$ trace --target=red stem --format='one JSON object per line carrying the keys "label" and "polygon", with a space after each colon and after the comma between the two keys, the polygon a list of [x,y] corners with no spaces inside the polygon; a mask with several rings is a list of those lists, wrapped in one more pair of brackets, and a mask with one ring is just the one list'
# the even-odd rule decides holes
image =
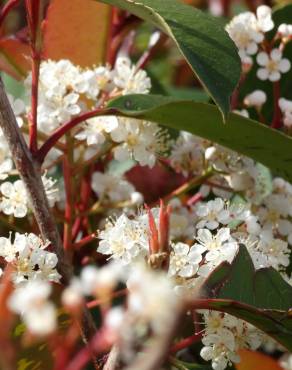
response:
{"label": "red stem", "polygon": [[2,8],[0,12],[0,24],[1,26],[6,17],[13,8],[17,6],[20,0],[9,0]]}
{"label": "red stem", "polygon": [[[92,174],[94,170],[94,166],[92,165],[91,165],[86,174],[82,179],[81,184],[81,192],[80,199],[79,210],[81,213],[85,212],[88,208],[89,203],[91,194],[91,182]],[[72,240],[74,241],[76,238],[80,230],[83,220],[84,217],[81,216],[76,219],[72,229]]]}
{"label": "red stem", "polygon": [[74,118],[61,126],[52,133],[52,134],[37,152],[35,156],[40,163],[42,163],[48,153],[54,146],[61,137],[63,136],[70,130],[76,126],[80,123],[86,120],[97,116],[104,115],[109,115],[117,112],[113,109],[104,109],[99,108],[82,114]]}
{"label": "red stem", "polygon": [[64,232],[63,239],[64,249],[66,250],[70,249],[72,240],[72,234],[71,236],[72,227],[71,227],[73,212],[74,210],[72,206],[72,200],[71,177],[71,172],[70,163],[67,157],[68,156],[64,156],[63,163],[63,172],[65,189],[66,195],[65,216]]}
{"label": "red stem", "polygon": [[38,53],[34,53],[33,49],[32,51],[32,76],[31,99],[31,116],[29,122],[29,147],[32,153],[35,153],[37,150],[37,117],[38,97],[38,91],[39,75],[40,61],[40,57]]}
{"label": "red stem", "polygon": [[[117,291],[111,294],[110,299],[116,298],[124,296],[128,294],[128,289],[124,289]],[[91,301],[86,304],[89,309],[93,308],[100,305],[106,301],[103,299],[99,299]]]}
{"label": "red stem", "polygon": [[42,43],[41,26],[41,19],[42,5],[41,0],[26,0],[25,3],[26,7],[26,11],[27,21],[30,33],[30,43],[32,63],[32,76],[31,99],[31,111],[29,123],[29,147],[32,153],[35,153],[37,150],[37,118],[38,96],[39,73],[41,58],[41,47]]}
{"label": "red stem", "polygon": [[66,368],[65,370],[79,370],[84,369],[85,365],[89,362],[93,354],[96,354],[106,352],[112,344],[107,335],[105,330],[102,329],[98,332],[97,332],[88,345],[79,351],[72,360],[70,364]]}
{"label": "red stem", "polygon": [[74,244],[74,249],[78,249],[86,245],[92,241],[96,239],[96,234],[92,234],[90,235],[89,235],[85,237],[79,241]]}
{"label": "red stem", "polygon": [[271,126],[273,128],[278,129],[282,127],[282,119],[281,111],[279,105],[280,93],[281,95],[280,86],[280,81],[277,81],[273,83],[273,89],[274,109],[274,114]]}
{"label": "red stem", "polygon": [[[163,34],[158,31],[155,32],[159,32],[159,35],[157,35],[157,39],[153,41],[152,42],[151,38],[148,46],[148,49],[142,54],[140,58],[136,64],[136,68],[139,69],[143,69],[147,64],[160,49],[167,39],[167,35]],[[154,35],[150,36],[153,37],[153,36]]]}
{"label": "red stem", "polygon": [[195,333],[195,334],[189,337],[182,340],[171,347],[170,351],[171,353],[175,353],[190,346],[194,343],[196,343],[200,341],[202,337],[202,334],[200,333]]}

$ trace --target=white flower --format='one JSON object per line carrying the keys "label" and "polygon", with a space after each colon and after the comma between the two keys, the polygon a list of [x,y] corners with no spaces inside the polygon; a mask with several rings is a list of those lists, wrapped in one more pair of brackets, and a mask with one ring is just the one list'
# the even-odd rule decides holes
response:
{"label": "white flower", "polygon": [[174,293],[172,283],[166,274],[148,269],[141,265],[138,264],[133,267],[131,271],[130,276],[127,282],[127,287],[129,291],[128,300],[128,309],[131,317],[150,325],[154,332],[159,333],[163,332],[172,318],[175,309],[178,302],[177,296]]}
{"label": "white flower", "polygon": [[262,336],[254,327],[228,314],[210,311],[203,311],[205,326],[202,342],[204,346],[200,353],[201,357],[207,361],[212,361],[212,368],[215,370],[224,370],[229,365],[240,362],[240,358],[238,354],[238,351],[245,348],[255,350],[261,345]]}
{"label": "white flower", "polygon": [[243,61],[247,55],[253,55],[257,52],[258,48],[258,44],[263,41],[264,37],[261,31],[257,29],[257,20],[254,14],[250,12],[245,12],[234,17],[231,21],[226,27],[227,32],[234,42],[239,49],[239,54]]}
{"label": "white flower", "polygon": [[98,196],[101,202],[106,201],[112,202],[116,203],[124,201],[131,201],[131,196],[135,193],[135,189],[132,184],[127,181],[121,177],[115,176],[109,173],[95,172],[92,176],[91,186],[94,191]]}
{"label": "white flower", "polygon": [[103,297],[110,293],[117,286],[118,282],[124,280],[124,270],[120,264],[116,262],[110,262],[101,268],[97,268],[93,266],[86,266],[81,272],[79,283],[79,287],[84,295],[90,295],[99,296]]}
{"label": "white flower", "polygon": [[47,197],[48,198],[49,206],[52,207],[60,200],[60,196],[58,187],[54,186],[56,185],[57,181],[50,177],[47,177],[47,173],[46,173],[42,176],[42,180]]}
{"label": "white flower", "polygon": [[203,247],[207,252],[205,256],[205,262],[199,269],[198,274],[202,276],[206,276],[217,266],[222,262],[225,261],[231,262],[233,259],[238,249],[238,244],[231,237],[229,228],[222,228],[218,230],[217,234],[213,235],[208,229],[202,229],[198,230],[197,239],[197,243],[193,246],[200,248],[200,251],[203,251]]}
{"label": "white flower", "polygon": [[139,256],[145,254],[148,249],[148,225],[144,225],[140,222],[136,220],[130,220],[124,213],[115,221],[109,221],[106,226],[105,230],[99,232],[98,237],[100,240],[97,251],[103,254],[110,255],[110,258],[120,260],[123,264],[127,264]]}
{"label": "white flower", "polygon": [[257,19],[257,27],[263,32],[267,32],[273,29],[274,27],[274,23],[272,19],[272,10],[269,6],[263,5],[262,5],[258,7],[256,11]]}
{"label": "white flower", "polygon": [[[182,238],[192,238],[195,231],[194,223],[194,219],[198,219],[197,218],[193,210],[193,209],[187,207],[183,205],[181,201],[177,198],[174,198],[168,202],[171,207],[170,220],[170,239],[175,240]],[[158,217],[157,220],[158,223]]]}
{"label": "white flower", "polygon": [[256,247],[256,251],[263,254],[263,257],[260,265],[257,264],[256,268],[265,267],[273,267],[277,270],[287,267],[289,265],[291,252],[289,246],[288,248],[288,243],[280,239],[275,239],[272,234],[270,230],[264,231],[260,234],[260,240]]}
{"label": "white flower", "polygon": [[255,90],[244,98],[244,104],[249,107],[255,106],[253,107],[259,107],[259,108],[266,102],[267,98],[266,94],[264,91],[260,90]]}
{"label": "white flower", "polygon": [[185,176],[201,173],[203,169],[204,159],[204,149],[203,140],[193,135],[186,132],[181,132],[180,135],[174,145],[170,157],[170,162],[172,167],[178,172],[180,172]]}
{"label": "white flower", "polygon": [[117,58],[115,66],[113,73],[113,80],[115,85],[120,89],[121,89],[124,95],[136,93],[145,94],[149,93],[151,86],[151,82],[145,71],[141,70],[137,70],[135,66],[131,66],[131,62],[129,58],[122,56]]}
{"label": "white flower", "polygon": [[18,180],[13,183],[7,182],[1,183],[0,190],[2,194],[2,198],[0,202],[0,207],[3,213],[7,215],[13,215],[18,218],[25,217],[28,211],[28,197],[23,182],[20,180]]}
{"label": "white flower", "polygon": [[171,276],[177,275],[181,277],[190,277],[196,274],[197,270],[198,272],[199,264],[202,259],[202,254],[205,250],[205,247],[194,246],[190,248],[188,245],[180,242],[172,246],[172,251],[170,255],[170,259],[169,274]]}
{"label": "white flower", "polygon": [[206,227],[211,230],[215,229],[221,224],[227,225],[230,221],[230,215],[229,211],[225,206],[224,202],[221,198],[217,198],[214,200],[212,200],[206,203],[199,203],[196,208],[196,213],[200,220],[195,227],[202,228]]}
{"label": "white flower", "polygon": [[111,138],[115,142],[120,144],[113,149],[115,159],[119,161],[124,161],[132,158],[136,160],[140,165],[145,166],[153,167],[156,161],[156,156],[161,153],[165,152],[167,145],[167,137],[164,131],[159,128],[156,124],[145,121],[141,121],[136,119],[120,118],[119,121],[119,126],[110,132]]}
{"label": "white flower", "polygon": [[125,310],[121,307],[114,307],[107,311],[105,319],[105,326],[111,330],[114,334],[118,335],[123,328],[123,325],[125,321]]}
{"label": "white flower", "polygon": [[83,294],[81,284],[79,280],[75,278],[73,278],[68,286],[63,290],[61,299],[62,303],[67,309],[71,309],[80,308],[83,303]]}
{"label": "white flower", "polygon": [[114,116],[103,116],[101,117],[96,117],[88,120],[84,123],[80,132],[75,135],[75,138],[79,140],[86,140],[87,145],[102,145],[106,139],[106,135],[118,127],[119,123],[118,118]]}
{"label": "white flower", "polygon": [[278,49],[274,48],[268,55],[266,52],[260,52],[257,56],[257,63],[263,68],[259,68],[257,72],[257,77],[262,80],[269,80],[273,82],[279,81],[281,77],[281,73],[285,73],[289,71],[291,67],[291,62],[287,59],[282,57],[282,52]]}
{"label": "white flower", "polygon": [[[5,158],[0,164],[0,180],[3,180],[7,178],[10,171],[12,170],[13,166],[13,161],[9,158]],[[1,152],[1,147],[0,150]],[[1,153],[0,155],[1,157]]]}
{"label": "white flower", "polygon": [[[57,62],[52,61],[43,61],[40,66],[39,89],[38,120],[38,125],[40,130],[47,133],[57,128],[61,124],[71,119],[72,116],[77,115],[81,112],[81,108],[79,100],[80,96],[74,89],[74,83],[76,83],[80,77],[80,69],[67,60],[61,60]],[[27,85],[31,85],[31,76],[30,74],[26,81]]]}
{"label": "white flower", "polygon": [[255,54],[258,50],[258,44],[264,40],[264,33],[271,30],[274,26],[271,16],[271,8],[267,6],[259,6],[257,9],[256,16],[251,12],[245,12],[238,15],[234,17],[231,21],[226,27],[227,31],[239,49],[239,54],[243,63],[246,64],[252,64],[252,60],[249,56]]}
{"label": "white flower", "polygon": [[16,233],[13,244],[11,241],[11,236],[8,238],[0,237],[0,254],[7,262],[12,263],[15,267],[15,271],[13,274],[13,281],[16,283],[26,282],[28,280],[33,280],[37,279],[41,280],[58,282],[61,277],[57,271],[56,268],[58,260],[56,254],[47,251],[46,249],[50,243],[44,243],[39,237],[32,233],[28,234],[22,234]]}
{"label": "white flower", "polygon": [[288,128],[291,128],[292,126],[292,101],[284,98],[280,98],[278,102],[279,104],[279,106],[283,114],[283,121],[284,125]]}
{"label": "white flower", "polygon": [[284,24],[280,24],[278,28],[278,32],[282,38],[288,38],[292,36],[292,24],[286,24],[282,23]]}
{"label": "white flower", "polygon": [[55,330],[57,325],[55,306],[47,300],[51,292],[51,285],[45,281],[33,280],[33,281],[23,284],[16,288],[9,298],[8,303],[9,308],[14,312],[20,314],[29,331],[34,335],[43,336],[50,334]]}

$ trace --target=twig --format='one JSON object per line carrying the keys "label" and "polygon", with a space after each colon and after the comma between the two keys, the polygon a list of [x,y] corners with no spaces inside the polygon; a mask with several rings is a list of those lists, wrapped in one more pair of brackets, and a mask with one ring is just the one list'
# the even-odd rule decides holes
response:
{"label": "twig", "polygon": [[86,120],[97,116],[114,114],[116,111],[113,109],[106,109],[99,108],[82,114],[74,118],[57,129],[56,129],[48,139],[41,147],[36,154],[36,157],[40,164],[42,163],[48,153],[55,145],[59,139],[69,131],[80,123]]}
{"label": "twig", "polygon": [[[72,275],[72,267],[66,260],[60,236],[55,222],[50,212],[48,203],[41,177],[41,172],[39,164],[33,158],[26,144],[18,126],[17,122],[4,89],[2,80],[0,77],[0,126],[8,143],[15,165],[24,184],[30,201],[30,206],[36,218],[42,238],[51,242],[54,251],[58,257],[58,269],[65,284],[69,282]],[[84,308],[82,327],[82,331],[85,341],[95,333],[95,326],[88,310]]]}
{"label": "twig", "polygon": [[195,334],[189,337],[184,339],[177,343],[172,346],[170,350],[171,353],[175,353],[181,350],[190,346],[194,343],[196,343],[201,340],[202,336],[202,333],[195,333]]}
{"label": "twig", "polygon": [[42,17],[43,9],[43,0],[25,0],[27,19],[28,26],[30,33],[30,44],[32,64],[31,106],[31,116],[29,122],[29,145],[30,149],[33,153],[37,151],[37,118],[38,96],[39,72],[40,68],[41,58],[41,47],[42,43],[41,26]]}
{"label": "twig", "polygon": [[281,95],[280,88],[280,83],[281,82],[277,81],[273,83],[273,91],[274,109],[274,114],[272,122],[271,127],[277,129],[281,128],[282,124],[281,119],[281,111],[279,105],[279,100]]}
{"label": "twig", "polygon": [[65,258],[62,243],[55,223],[49,211],[48,203],[41,178],[40,166],[34,161],[30,152],[19,129],[13,112],[4,89],[2,79],[0,79],[0,125],[4,133],[4,135],[8,143],[15,165],[24,184],[30,199],[30,204],[40,229],[41,234],[44,240],[49,240],[51,243],[58,257],[59,263],[59,270],[65,282],[69,281],[71,274],[71,267],[65,260]]}
{"label": "twig", "polygon": [[10,0],[1,8],[0,17],[0,24],[1,26],[3,22],[9,13],[13,8],[17,6],[20,0]]}

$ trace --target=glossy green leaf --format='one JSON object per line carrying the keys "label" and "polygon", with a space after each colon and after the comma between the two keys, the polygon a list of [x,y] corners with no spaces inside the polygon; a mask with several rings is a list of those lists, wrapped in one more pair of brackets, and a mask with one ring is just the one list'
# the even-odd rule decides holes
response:
{"label": "glossy green leaf", "polygon": [[224,115],[228,113],[231,93],[236,86],[239,79],[241,64],[234,44],[216,18],[210,16],[193,7],[181,3],[176,0],[98,0],[104,3],[116,6],[126,10],[151,23],[162,30],[172,38],[201,82],[210,94]]}
{"label": "glossy green leaf", "polygon": [[204,297],[208,298],[204,308],[207,308],[226,312],[251,323],[265,332],[291,351],[292,349],[292,317],[289,310],[292,306],[292,288],[282,277],[277,271],[272,268],[267,268],[255,270],[252,260],[245,246],[241,245],[238,253],[232,263],[224,262],[213,271],[207,279],[202,288],[202,293]]}
{"label": "glossy green leaf", "polygon": [[221,118],[220,113],[217,108],[213,105],[191,101],[183,101],[172,98],[167,98],[162,96],[146,95],[130,95],[113,100],[109,103],[108,107],[114,108],[117,114],[127,116],[135,117],[159,123],[165,126],[180,130],[184,130],[207,139],[215,142],[252,158],[268,167],[276,174],[292,182],[292,138],[252,120],[246,118],[234,113],[230,114],[226,124],[221,124]]}

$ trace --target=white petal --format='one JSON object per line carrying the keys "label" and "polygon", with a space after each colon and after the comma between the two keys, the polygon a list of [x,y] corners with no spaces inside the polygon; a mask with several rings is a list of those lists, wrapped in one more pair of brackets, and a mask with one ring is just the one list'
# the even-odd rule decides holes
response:
{"label": "white petal", "polygon": [[197,238],[198,240],[203,242],[204,244],[207,243],[211,242],[213,240],[211,232],[207,229],[199,229],[198,232],[198,238]]}
{"label": "white petal", "polygon": [[219,230],[216,236],[217,239],[221,242],[227,241],[230,237],[230,229],[228,228],[223,228]]}
{"label": "white petal", "polygon": [[261,69],[258,69],[257,73],[257,77],[261,80],[267,80],[269,76],[269,72],[268,70],[264,68],[259,68]]}
{"label": "white petal", "polygon": [[281,74],[277,71],[272,72],[269,76],[269,80],[273,82],[278,81],[280,80],[281,76]]}
{"label": "white petal", "polygon": [[289,71],[291,67],[291,64],[289,60],[285,58],[283,59],[279,62],[279,68],[280,72],[285,73]]}
{"label": "white petal", "polygon": [[260,52],[257,56],[256,61],[257,59],[257,63],[261,66],[266,66],[269,61],[269,59],[268,54],[264,52]]}
{"label": "white petal", "polygon": [[274,61],[280,61],[282,58],[282,52],[278,49],[273,49],[270,54],[271,59]]}

